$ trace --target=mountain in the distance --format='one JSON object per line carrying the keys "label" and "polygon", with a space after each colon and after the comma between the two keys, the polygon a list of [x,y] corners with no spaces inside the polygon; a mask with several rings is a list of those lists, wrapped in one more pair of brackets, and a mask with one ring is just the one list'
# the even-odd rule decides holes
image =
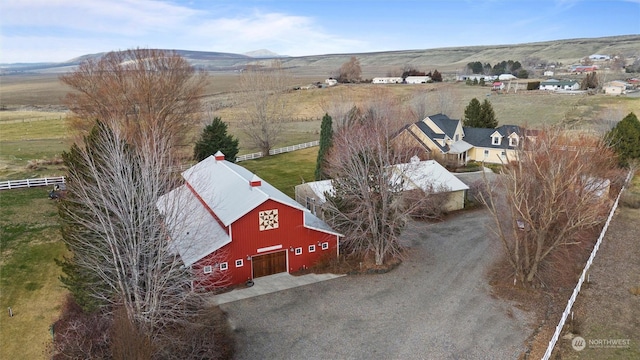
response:
{"label": "mountain in the distance", "polygon": [[[208,71],[234,72],[243,70],[248,66],[269,66],[269,59],[278,58],[284,68],[306,75],[325,76],[334,72],[353,56],[357,56],[362,68],[364,77],[374,77],[387,73],[391,69],[401,69],[408,64],[422,71],[430,71],[434,70],[454,72],[465,68],[467,63],[477,61],[492,63],[509,60],[540,59],[568,65],[577,63],[583,58],[592,54],[621,54],[631,61],[640,58],[640,34],[607,37],[570,39],[507,45],[468,46],[441,48],[386,51],[365,53],[352,53],[330,54],[292,57],[280,55],[265,49],[253,51],[243,54],[182,50],[174,50],[196,68]],[[55,63],[20,64],[0,64],[0,74],[23,73],[58,73],[70,71],[82,61],[89,59],[97,59],[105,53],[83,55],[65,62]]]}
{"label": "mountain in the distance", "polygon": [[244,53],[244,55],[254,58],[270,58],[289,57],[286,55],[280,55],[267,49],[258,49],[260,50],[256,50]]}

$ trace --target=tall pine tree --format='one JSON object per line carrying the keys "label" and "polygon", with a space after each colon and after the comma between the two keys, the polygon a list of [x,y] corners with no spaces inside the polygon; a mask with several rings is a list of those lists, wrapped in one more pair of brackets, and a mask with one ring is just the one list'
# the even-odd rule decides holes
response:
{"label": "tall pine tree", "polygon": [[463,125],[470,127],[479,127],[479,122],[481,111],[481,105],[477,98],[473,98],[470,102],[465,109],[464,114]]}
{"label": "tall pine tree", "polygon": [[222,121],[220,117],[215,117],[212,122],[204,128],[199,139],[194,146],[194,157],[196,161],[201,161],[219,151],[220,151],[225,155],[225,159],[234,163],[239,150],[238,145],[238,139],[227,133],[227,124]]}
{"label": "tall pine tree", "polygon": [[473,98],[465,109],[463,124],[465,126],[479,128],[496,128],[498,125],[495,115],[495,113],[490,102],[486,98],[481,105],[477,98]]}
{"label": "tall pine tree", "polygon": [[480,112],[479,127],[484,128],[496,128],[498,125],[498,121],[496,120],[495,113],[490,102],[486,98],[480,108]]}
{"label": "tall pine tree", "polygon": [[332,118],[327,114],[325,114],[322,120],[318,154],[316,167],[315,174],[315,180],[317,181],[327,179],[330,177],[326,174],[325,163],[325,158],[327,153],[331,147],[332,143],[333,134],[332,123]]}
{"label": "tall pine tree", "polygon": [[625,167],[629,166],[630,161],[635,160],[640,160],[640,122],[635,114],[631,112],[616,125],[612,130],[607,133],[606,138],[608,142],[614,149],[618,155],[620,166]]}

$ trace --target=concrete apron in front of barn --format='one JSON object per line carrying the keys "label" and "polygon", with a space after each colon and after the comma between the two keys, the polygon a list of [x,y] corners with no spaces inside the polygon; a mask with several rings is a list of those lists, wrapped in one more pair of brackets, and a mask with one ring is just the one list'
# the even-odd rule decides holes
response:
{"label": "concrete apron in front of barn", "polygon": [[288,289],[345,276],[327,273],[321,274],[309,274],[298,276],[294,276],[286,272],[275,274],[254,279],[254,285],[248,288],[236,289],[229,292],[213,296],[212,302],[218,305],[244,299]]}

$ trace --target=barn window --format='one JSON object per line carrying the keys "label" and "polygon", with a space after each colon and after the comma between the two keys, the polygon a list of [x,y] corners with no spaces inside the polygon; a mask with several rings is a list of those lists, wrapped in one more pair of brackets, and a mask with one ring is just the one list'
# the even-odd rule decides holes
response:
{"label": "barn window", "polygon": [[243,259],[237,259],[235,262],[235,266],[238,267],[242,267],[243,265]]}
{"label": "barn window", "polygon": [[301,255],[303,251],[302,252],[302,247],[297,247],[299,248],[295,248],[295,255]]}
{"label": "barn window", "polygon": [[272,209],[274,210],[259,211],[259,230],[261,231],[275,229],[279,227],[278,214],[278,209]]}
{"label": "barn window", "polygon": [[224,263],[220,263],[220,270],[227,270],[228,268],[228,263],[226,262],[222,262]]}
{"label": "barn window", "polygon": [[311,252],[315,252],[316,248],[315,245],[309,245],[308,251]]}
{"label": "barn window", "polygon": [[327,242],[323,242],[321,245],[322,250],[327,250],[329,247],[329,243]]}
{"label": "barn window", "polygon": [[210,265],[208,265],[203,267],[203,272],[206,274],[212,273],[213,269],[212,271],[212,266]]}

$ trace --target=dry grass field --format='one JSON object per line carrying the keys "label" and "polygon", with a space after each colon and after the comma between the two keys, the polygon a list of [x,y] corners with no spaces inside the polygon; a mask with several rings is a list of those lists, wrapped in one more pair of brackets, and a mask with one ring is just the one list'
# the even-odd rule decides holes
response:
{"label": "dry grass field", "polygon": [[[434,114],[442,110],[441,102],[448,103],[449,117],[462,118],[466,106],[472,98],[491,101],[500,124],[516,124],[536,128],[547,125],[562,123],[573,128],[585,129],[598,128],[601,119],[618,120],[632,111],[640,114],[640,98],[616,97],[601,95],[561,95],[538,91],[522,91],[503,94],[491,91],[488,87],[468,86],[462,83],[445,82],[437,84],[403,85],[375,85],[371,84],[341,85],[329,88],[289,91],[285,95],[289,116],[283,135],[276,147],[316,140],[319,136],[320,120],[323,115],[340,103],[350,107],[355,104],[365,104],[373,98],[384,96],[390,97],[400,104],[409,107],[414,97],[424,95],[426,99],[428,112]],[[0,112],[0,178],[10,178],[48,174],[48,171],[57,171],[55,166],[51,169],[44,166],[26,169],[29,161],[55,159],[67,146],[62,100],[69,89],[58,81],[58,75],[52,74],[3,76],[0,88],[0,99],[7,110]],[[203,99],[206,109],[216,109],[213,114],[229,124],[229,132],[240,139],[241,154],[258,151],[251,146],[237,124],[242,119],[244,102],[237,92],[238,73],[212,73]],[[293,74],[290,86],[304,85],[323,80],[322,76],[305,74],[298,71]],[[408,118],[403,121],[409,123],[419,119]],[[203,124],[211,120],[204,114]],[[194,129],[194,137],[201,129]]]}
{"label": "dry grass field", "polygon": [[[612,117],[618,121],[631,110],[640,115],[640,99],[599,95],[560,95],[534,91],[498,94],[489,89],[457,83],[446,82],[439,84],[405,85],[341,85],[331,88],[291,91],[286,94],[290,117],[281,140],[276,147],[316,140],[319,136],[320,120],[326,110],[338,103],[350,105],[366,103],[383,93],[408,106],[415,95],[425,94],[429,113],[438,113],[443,99],[450,104],[452,118],[461,118],[465,107],[473,97],[491,100],[500,124],[515,124],[533,127],[562,123],[575,128],[585,129],[597,127],[600,119]],[[3,202],[2,263],[3,269],[16,269],[9,272],[2,270],[2,306],[14,306],[17,316],[11,319],[4,317],[0,320],[1,358],[41,358],[48,338],[48,326],[57,315],[63,293],[56,280],[58,270],[51,260],[65,251],[54,235],[58,231],[50,222],[53,217],[53,204],[47,201],[45,189],[15,192],[16,198],[4,193],[0,194]],[[61,100],[69,89],[58,81],[57,74],[1,76],[0,102],[8,110],[0,111],[0,180],[59,175],[64,171],[57,159],[69,146],[64,109]],[[248,143],[238,127],[244,105],[236,93],[237,73],[213,73],[203,99],[208,108],[218,109],[213,114],[229,124],[229,131],[240,139],[241,154],[255,151]],[[278,185],[291,195],[293,186],[302,178],[309,180],[317,149],[313,148],[296,153],[295,157],[275,157],[266,162],[247,162],[247,167],[274,184],[281,178],[288,180]],[[304,85],[323,80],[327,76],[311,73],[297,72],[292,80],[292,85]],[[15,248],[13,234],[26,233],[21,241],[24,246]],[[286,173],[276,171],[282,163],[289,165]],[[42,214],[24,217],[29,211],[38,211]],[[41,266],[35,268],[23,264],[30,261]],[[6,206],[4,204],[17,204],[18,208]],[[29,219],[43,224],[43,229]],[[406,118],[407,123],[419,120]],[[184,151],[191,152],[189,144]],[[194,129],[195,136],[201,129]]]}

